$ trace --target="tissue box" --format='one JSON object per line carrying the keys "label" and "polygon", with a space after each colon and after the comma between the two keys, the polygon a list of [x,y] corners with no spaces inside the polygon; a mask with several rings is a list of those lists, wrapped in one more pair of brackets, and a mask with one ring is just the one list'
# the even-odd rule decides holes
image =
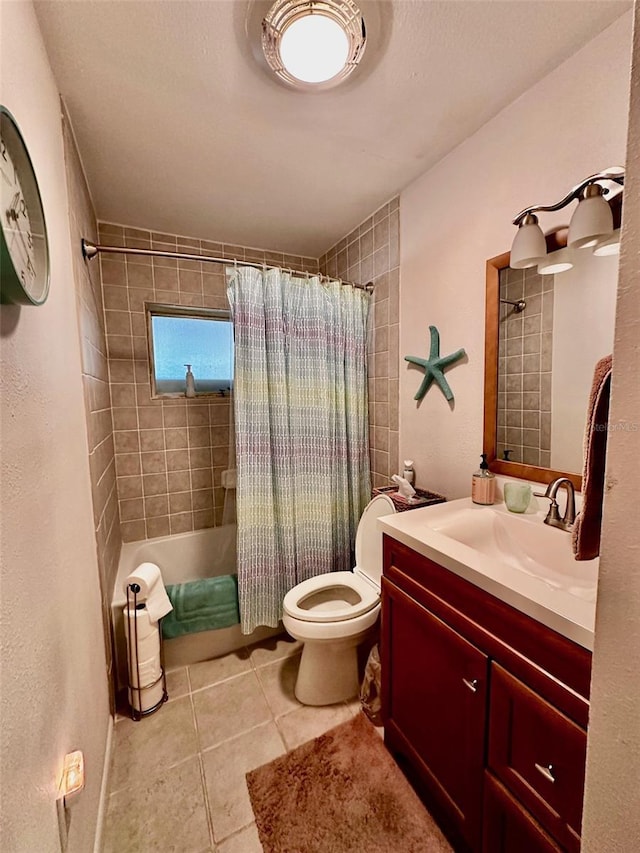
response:
{"label": "tissue box", "polygon": [[394,504],[396,511],[400,512],[404,511],[441,503],[447,500],[444,496],[422,489],[416,487],[416,493],[411,502],[407,501],[404,497],[400,496],[396,486],[387,486],[373,489],[373,496],[384,494],[388,495]]}

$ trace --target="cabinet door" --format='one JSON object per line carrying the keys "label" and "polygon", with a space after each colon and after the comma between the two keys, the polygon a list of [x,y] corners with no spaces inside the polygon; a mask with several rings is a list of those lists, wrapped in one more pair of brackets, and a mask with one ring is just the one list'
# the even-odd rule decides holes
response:
{"label": "cabinet door", "polygon": [[543,830],[535,820],[506,790],[500,783],[487,772],[484,785],[485,799],[483,843],[483,853],[558,853],[562,850]]}
{"label": "cabinet door", "polygon": [[383,633],[384,659],[383,672],[386,723],[391,748],[398,746],[416,770],[450,826],[473,849],[480,849],[483,763],[488,666],[488,657],[450,627],[392,584],[385,580],[383,602]]}
{"label": "cabinet door", "polygon": [[587,740],[586,732],[536,693],[497,664],[492,663],[488,763],[495,776],[522,801],[524,805],[563,847],[569,851],[579,851]]}

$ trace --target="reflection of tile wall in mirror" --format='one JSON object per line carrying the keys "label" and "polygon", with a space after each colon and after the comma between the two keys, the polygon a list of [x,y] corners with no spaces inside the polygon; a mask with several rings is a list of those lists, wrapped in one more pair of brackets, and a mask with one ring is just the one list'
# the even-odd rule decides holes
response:
{"label": "reflection of tile wall in mirror", "polygon": [[540,276],[535,268],[524,270],[505,268],[499,272],[500,298],[512,301],[526,300],[526,308],[520,313],[511,305],[502,303],[500,307],[497,425],[497,457],[502,460],[505,450],[510,450],[510,461],[545,467],[550,467],[552,338],[553,334],[553,276]]}

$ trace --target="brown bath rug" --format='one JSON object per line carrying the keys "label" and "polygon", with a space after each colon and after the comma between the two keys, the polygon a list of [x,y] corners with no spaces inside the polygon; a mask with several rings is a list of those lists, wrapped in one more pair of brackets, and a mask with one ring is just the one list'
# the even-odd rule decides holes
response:
{"label": "brown bath rug", "polygon": [[390,755],[370,722],[360,715],[295,750],[247,774],[247,782],[261,842],[266,853],[451,853],[451,848]]}

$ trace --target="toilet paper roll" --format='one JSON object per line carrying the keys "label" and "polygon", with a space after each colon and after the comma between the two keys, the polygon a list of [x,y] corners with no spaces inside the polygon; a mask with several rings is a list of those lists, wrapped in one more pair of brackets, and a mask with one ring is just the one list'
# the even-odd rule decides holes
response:
{"label": "toilet paper roll", "polygon": [[136,690],[129,689],[128,693],[130,705],[137,711],[145,712],[159,703],[162,698],[164,690],[162,680],[155,685],[147,690],[141,690],[139,694]]}
{"label": "toilet paper roll", "polygon": [[155,683],[161,674],[161,668],[158,659],[152,659],[139,664],[139,680],[135,672],[131,674],[130,687],[139,687],[146,688]]}
{"label": "toilet paper roll", "polygon": [[152,623],[157,624],[158,620],[171,611],[173,608],[166,592],[159,567],[155,564],[146,562],[139,565],[126,579],[124,585],[125,595],[130,584],[137,583],[141,590],[137,595],[137,601],[145,603]]}
{"label": "toilet paper roll", "polygon": [[[160,635],[158,625],[151,622],[148,612],[146,608],[138,610],[124,608],[123,615],[126,639],[129,645],[129,627],[131,622],[132,643],[137,640],[138,659],[139,663],[153,659],[160,660]],[[131,620],[135,620],[135,626]],[[142,681],[143,684],[148,682]]]}
{"label": "toilet paper roll", "polygon": [[[162,680],[156,684],[162,673],[160,657],[160,639],[158,626],[151,623],[146,607],[138,610],[124,608],[124,617],[125,631],[128,646],[129,684],[129,702],[135,710],[144,711],[154,706],[161,699],[163,692]],[[140,693],[133,688],[141,687]]]}

